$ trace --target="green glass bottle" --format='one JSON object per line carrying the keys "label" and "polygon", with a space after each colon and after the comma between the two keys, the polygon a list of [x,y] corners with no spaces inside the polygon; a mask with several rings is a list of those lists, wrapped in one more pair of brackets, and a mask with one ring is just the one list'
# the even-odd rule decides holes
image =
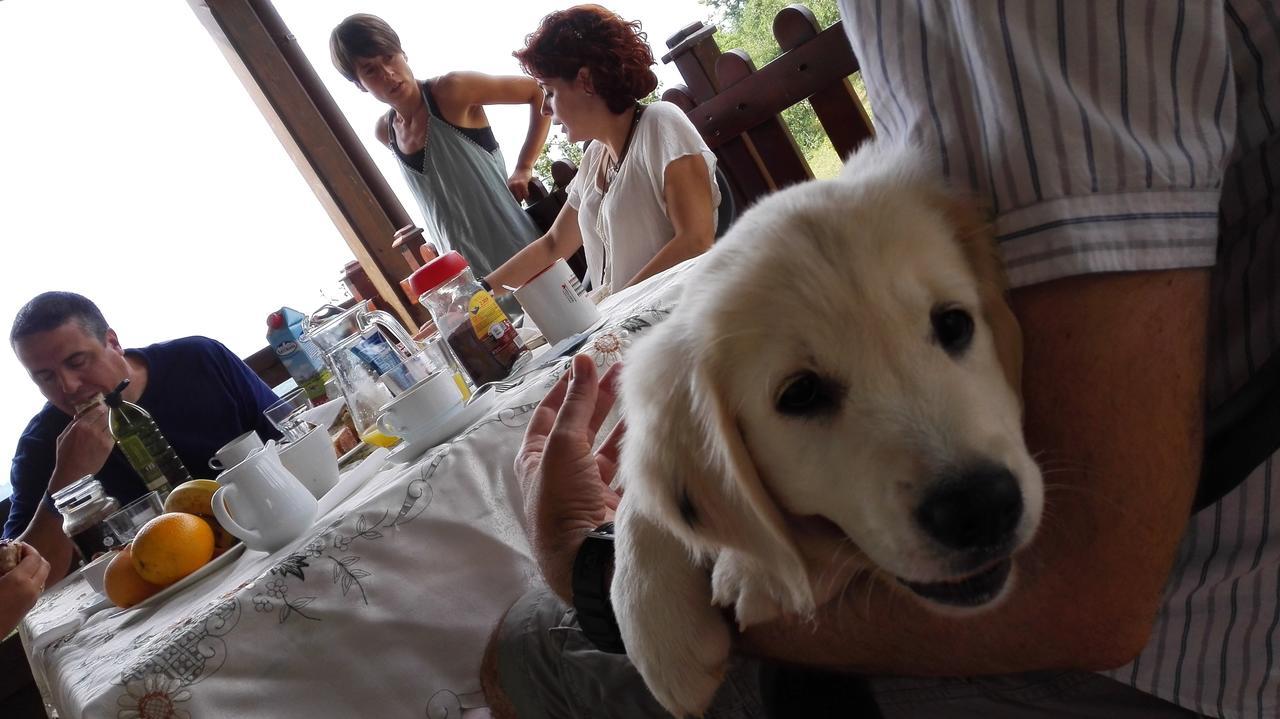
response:
{"label": "green glass bottle", "polygon": [[139,406],[122,398],[122,393],[131,381],[125,378],[112,392],[105,394],[104,401],[109,408],[109,429],[117,444],[135,470],[140,475],[149,491],[159,491],[162,500],[177,486],[192,479],[186,467],[160,431],[149,413]]}

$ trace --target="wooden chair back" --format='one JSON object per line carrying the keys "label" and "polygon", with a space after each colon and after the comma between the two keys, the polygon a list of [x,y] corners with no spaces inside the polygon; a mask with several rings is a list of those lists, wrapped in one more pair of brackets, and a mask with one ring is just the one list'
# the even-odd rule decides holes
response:
{"label": "wooden chair back", "polygon": [[681,106],[717,157],[739,208],[750,207],[760,196],[792,184],[813,178],[812,172],[779,113],[807,98],[837,153],[843,158],[874,134],[871,124],[848,78],[860,68],[839,21],[822,30],[812,12],[802,5],[790,5],[774,16],[773,33],[783,53],[760,69],[742,50],[721,51],[714,39],[715,26],[694,22],[667,40],[669,51],[661,61],[675,64],[685,82],[664,92],[662,99]]}

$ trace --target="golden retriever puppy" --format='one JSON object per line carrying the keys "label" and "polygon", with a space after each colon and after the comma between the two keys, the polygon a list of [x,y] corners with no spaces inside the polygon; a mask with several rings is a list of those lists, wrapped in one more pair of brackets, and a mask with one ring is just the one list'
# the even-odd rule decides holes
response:
{"label": "golden retriever puppy", "polygon": [[775,193],[752,208],[699,264],[671,318],[637,341],[624,369],[621,395],[628,428],[620,459],[619,480],[625,492],[619,512],[613,601],[627,651],[657,699],[676,715],[703,713],[722,679],[730,649],[730,632],[720,607],[731,607],[742,627],[786,613],[806,616],[828,597],[814,588],[824,567],[806,570],[786,518],[821,517],[833,524],[856,548],[858,560],[897,578],[899,590],[942,611],[971,611],[997,602],[1013,580],[1013,553],[1027,544],[1038,526],[1043,502],[1042,477],[1025,446],[1021,429],[1020,334],[1004,298],[1004,274],[981,216],[946,193],[917,149],[872,143],[855,153],[838,179],[810,182]]}

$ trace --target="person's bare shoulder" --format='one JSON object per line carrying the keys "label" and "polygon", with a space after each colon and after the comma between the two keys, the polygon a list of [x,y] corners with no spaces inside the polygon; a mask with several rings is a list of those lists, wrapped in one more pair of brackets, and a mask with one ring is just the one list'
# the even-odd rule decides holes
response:
{"label": "person's bare shoulder", "polygon": [[478,73],[463,71],[450,71],[438,76],[430,78],[428,82],[433,96],[438,102],[442,100],[450,101],[456,99],[457,94],[466,89],[468,82],[476,77]]}
{"label": "person's bare shoulder", "polygon": [[390,140],[390,129],[387,116],[384,114],[378,118],[375,128],[375,136],[379,143],[386,146]]}
{"label": "person's bare shoulder", "polygon": [[471,128],[486,127],[490,124],[484,109],[484,105],[502,101],[501,78],[474,71],[451,71],[428,80],[431,94],[444,119],[457,126]]}

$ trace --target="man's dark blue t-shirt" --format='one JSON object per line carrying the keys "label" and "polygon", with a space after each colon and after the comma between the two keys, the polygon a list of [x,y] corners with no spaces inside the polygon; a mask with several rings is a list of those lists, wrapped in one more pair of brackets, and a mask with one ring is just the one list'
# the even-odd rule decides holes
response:
{"label": "man's dark blue t-shirt", "polygon": [[[264,438],[279,438],[279,433],[262,414],[278,397],[235,355],[217,341],[202,337],[188,337],[125,352],[142,358],[148,366],[147,384],[137,404],[147,410],[194,478],[210,477],[207,461],[227,442],[253,428]],[[72,418],[48,403],[27,425],[19,441],[11,467],[12,506],[2,534],[5,538],[18,536],[32,520],[48,486],[55,464],[57,439]],[[145,485],[118,448],[113,449],[102,469],[94,474],[106,491],[125,505],[146,493]]]}

